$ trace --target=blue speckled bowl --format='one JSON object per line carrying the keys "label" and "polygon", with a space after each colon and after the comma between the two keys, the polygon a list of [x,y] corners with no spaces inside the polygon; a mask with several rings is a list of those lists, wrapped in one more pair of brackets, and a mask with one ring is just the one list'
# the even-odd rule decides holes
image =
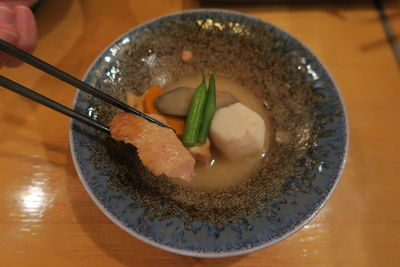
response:
{"label": "blue speckled bowl", "polygon": [[[251,194],[259,196],[272,186],[276,187],[267,194],[254,201],[255,212],[241,211],[244,216],[238,220],[228,218],[218,224],[201,216],[179,216],[179,212],[158,217],[156,213],[149,217],[152,198],[165,208],[177,205],[166,196],[160,200],[159,196],[149,195],[139,190],[132,194],[128,187],[140,186],[142,176],[150,176],[136,158],[133,162],[124,163],[118,160],[119,151],[124,150],[106,136],[74,120],[71,125],[70,138],[71,150],[77,171],[84,186],[97,205],[111,220],[130,234],[145,242],[168,251],[184,255],[202,257],[220,257],[241,255],[272,245],[291,235],[307,223],[324,205],[336,186],[346,158],[347,140],[347,127],[345,114],[338,90],[328,72],[316,57],[297,40],[277,27],[256,18],[234,12],[218,10],[195,10],[171,15],[153,20],[129,31],[104,50],[89,69],[84,79],[88,83],[122,100],[129,91],[139,93],[153,84],[164,85],[181,77],[205,70],[237,80],[261,99],[266,101],[273,119],[274,137],[270,158],[265,162],[264,169],[249,181],[253,183],[249,190]],[[74,102],[75,109],[85,113],[103,123],[108,123],[116,110],[79,91]],[[190,64],[181,63],[180,55],[183,48],[193,51],[194,57]],[[240,191],[245,200],[248,192]],[[184,206],[180,212],[187,215]],[[134,155],[134,151],[127,151],[128,155]]]}

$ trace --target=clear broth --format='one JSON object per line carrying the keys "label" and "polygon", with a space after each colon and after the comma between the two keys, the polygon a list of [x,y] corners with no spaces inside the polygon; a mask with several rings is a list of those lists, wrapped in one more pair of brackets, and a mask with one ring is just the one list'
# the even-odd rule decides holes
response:
{"label": "clear broth", "polygon": [[[270,131],[270,121],[268,112],[261,101],[248,90],[236,82],[225,78],[216,76],[216,89],[219,91],[227,91],[234,95],[239,101],[260,115],[264,120],[266,128],[266,135],[264,149],[260,154],[252,156],[240,161],[231,161],[227,159],[212,147],[212,156],[211,165],[207,167],[196,165],[195,170],[196,174],[191,183],[188,183],[179,179],[172,179],[177,183],[186,187],[207,190],[221,189],[231,186],[237,185],[245,181],[253,172],[259,168],[262,159],[266,154],[271,134]],[[186,77],[178,81],[168,84],[164,90],[168,90],[179,87],[187,87],[196,88],[202,80],[201,76],[196,76]]]}

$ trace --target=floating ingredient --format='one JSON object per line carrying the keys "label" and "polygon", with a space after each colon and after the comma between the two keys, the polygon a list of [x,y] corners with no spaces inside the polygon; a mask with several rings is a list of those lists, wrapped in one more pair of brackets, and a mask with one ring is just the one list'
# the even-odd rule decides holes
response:
{"label": "floating ingredient", "polygon": [[185,123],[185,127],[182,142],[186,147],[191,147],[195,145],[197,141],[201,123],[203,116],[206,99],[206,95],[207,91],[205,78],[203,73],[203,79],[201,83],[197,88],[192,98],[187,117]]}
{"label": "floating ingredient", "polygon": [[206,142],[211,124],[213,118],[216,111],[216,95],[215,78],[212,74],[209,80],[209,87],[208,87],[206,100],[203,117],[200,128],[198,137],[198,141],[203,144]]}
{"label": "floating ingredient", "polygon": [[[155,105],[162,113],[170,115],[181,116],[186,116],[190,106],[191,100],[196,89],[192,88],[184,87],[180,87],[173,89],[169,90],[159,96],[155,100]],[[228,92],[224,91],[216,91],[216,105],[217,109],[228,106],[237,102],[238,101],[235,96]]]}
{"label": "floating ingredient", "polygon": [[116,140],[134,145],[137,149],[138,156],[142,162],[153,174],[158,176],[164,174],[170,177],[180,178],[188,182],[192,180],[194,173],[195,160],[173,132],[172,130],[165,128],[159,126],[131,113],[120,113],[113,118],[110,124],[110,128],[111,136]]}
{"label": "floating ingredient", "polygon": [[230,160],[239,160],[261,152],[264,147],[266,131],[264,121],[261,116],[241,103],[237,103],[230,106],[218,110],[215,115],[211,125],[210,134],[212,143]]}

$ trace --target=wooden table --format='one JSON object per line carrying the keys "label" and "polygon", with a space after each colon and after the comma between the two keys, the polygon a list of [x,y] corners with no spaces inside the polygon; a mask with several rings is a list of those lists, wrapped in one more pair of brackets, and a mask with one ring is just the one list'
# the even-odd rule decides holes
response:
{"label": "wooden table", "polygon": [[[200,259],[175,255],[150,246],[130,236],[111,222],[95,205],[83,188],[72,163],[68,141],[69,119],[6,90],[0,90],[0,231],[0,266],[160,266],[215,265],[250,266],[338,266],[342,265],[361,266],[393,266],[400,261],[400,74],[395,59],[373,5],[369,2],[357,4],[272,5],[218,6],[247,13],[273,23],[299,38],[321,58],[336,79],[345,100],[350,124],[350,142],[348,159],[342,179],[331,199],[319,215],[300,231],[277,245],[245,256],[221,259]],[[88,0],[74,1],[70,0],[58,1],[42,0],[35,11],[39,30],[39,42],[35,55],[80,78],[97,55],[120,34],[145,21],[164,14],[201,6],[198,1],[172,0],[116,0],[110,1]],[[2,74],[58,101],[70,106],[75,92],[72,88],[24,64],[16,69],[1,69]],[[397,35],[400,30],[400,3],[394,2],[385,6]]]}

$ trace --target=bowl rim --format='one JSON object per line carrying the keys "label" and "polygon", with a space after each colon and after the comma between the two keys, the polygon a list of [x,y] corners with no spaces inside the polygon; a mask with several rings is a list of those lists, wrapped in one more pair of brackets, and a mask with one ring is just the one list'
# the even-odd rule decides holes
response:
{"label": "bowl rim", "polygon": [[[96,205],[111,221],[129,234],[146,243],[153,246],[179,255],[203,258],[218,258],[239,256],[257,251],[271,246],[291,236],[301,229],[313,219],[321,210],[326,204],[331,197],[337,186],[342,176],[344,168],[348,157],[349,135],[349,127],[346,106],[337,83],[324,63],[306,45],[293,35],[284,30],[276,25],[255,16],[249,15],[245,13],[224,9],[208,8],[200,8],[181,11],[156,17],[135,26],[123,33],[116,38],[95,57],[81,80],[85,80],[96,63],[111,47],[123,39],[131,32],[140,28],[143,28],[150,24],[161,19],[185,14],[209,12],[222,13],[234,15],[248,18],[270,26],[282,32],[297,42],[309,53],[311,54],[322,67],[331,81],[336,91],[343,110],[344,128],[345,133],[343,158],[338,168],[336,177],[334,182],[328,193],[323,200],[315,209],[311,214],[306,214],[306,218],[296,225],[289,231],[278,237],[270,240],[260,245],[247,249],[234,250],[229,252],[198,252],[181,249],[176,248],[161,244],[136,232],[121,222],[107,210],[103,206],[94,194],[87,183],[80,167],[76,156],[74,152],[73,131],[73,126],[74,120],[70,118],[69,125],[69,144],[74,166],[81,182],[89,195]],[[77,90],[72,103],[72,107],[75,108],[78,100],[79,90]]]}

